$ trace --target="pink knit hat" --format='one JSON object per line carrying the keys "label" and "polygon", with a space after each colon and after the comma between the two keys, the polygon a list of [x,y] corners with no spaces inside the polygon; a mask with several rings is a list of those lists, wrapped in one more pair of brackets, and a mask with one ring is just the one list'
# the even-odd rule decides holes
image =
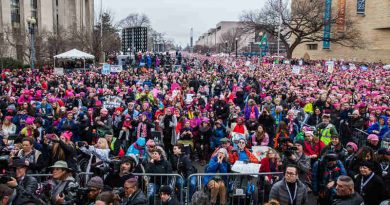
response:
{"label": "pink knit hat", "polygon": [[27,117],[26,122],[26,124],[31,125],[34,123],[35,118],[31,117]]}
{"label": "pink knit hat", "polygon": [[146,146],[155,146],[156,145],[154,141],[155,140],[150,139],[146,142]]}
{"label": "pink knit hat", "polygon": [[358,146],[353,142],[348,142],[346,146],[351,146],[354,152],[357,152],[358,150]]}
{"label": "pink knit hat", "polygon": [[370,134],[369,136],[368,134],[367,140],[370,140],[379,141],[379,137],[375,134]]}
{"label": "pink knit hat", "polygon": [[70,131],[66,131],[62,133],[62,137],[63,136],[68,140],[70,140],[73,135],[74,134]]}

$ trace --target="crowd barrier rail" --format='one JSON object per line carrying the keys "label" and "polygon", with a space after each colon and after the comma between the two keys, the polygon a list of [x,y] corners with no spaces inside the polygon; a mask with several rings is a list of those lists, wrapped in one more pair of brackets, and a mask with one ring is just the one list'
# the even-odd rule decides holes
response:
{"label": "crowd barrier rail", "polygon": [[[190,189],[191,188],[187,187],[185,204],[202,204],[206,202],[198,202],[192,201],[192,196],[196,194],[199,191],[204,193],[208,197],[208,201],[205,203],[210,203],[211,196],[211,192],[209,188],[207,188],[207,184],[203,184],[203,180],[205,176],[211,176],[211,178],[218,176],[222,178],[227,185],[225,183],[226,191],[226,204],[237,205],[235,204],[246,205],[254,205],[263,204],[268,201],[269,192],[273,184],[283,178],[283,172],[269,172],[265,173],[198,173],[190,175],[187,179],[188,183],[192,177],[196,177],[197,184],[195,193],[190,194]],[[273,179],[269,183],[264,180],[265,176],[271,177]],[[217,202],[220,200],[219,197]]]}
{"label": "crowd barrier rail", "polygon": [[365,146],[366,144],[367,138],[369,134],[369,133],[366,132],[366,131],[355,128],[353,131],[352,137],[353,135],[353,141],[357,142],[357,144],[359,148]]}

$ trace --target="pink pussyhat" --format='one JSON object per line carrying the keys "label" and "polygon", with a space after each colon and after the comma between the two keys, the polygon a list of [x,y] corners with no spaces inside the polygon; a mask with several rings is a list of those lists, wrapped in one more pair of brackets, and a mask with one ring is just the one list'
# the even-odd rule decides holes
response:
{"label": "pink pussyhat", "polygon": [[34,122],[35,118],[31,117],[27,117],[26,122],[27,125],[32,125]]}
{"label": "pink pussyhat", "polygon": [[63,136],[68,140],[70,140],[73,135],[74,134],[70,131],[66,131],[62,133],[62,137]]}

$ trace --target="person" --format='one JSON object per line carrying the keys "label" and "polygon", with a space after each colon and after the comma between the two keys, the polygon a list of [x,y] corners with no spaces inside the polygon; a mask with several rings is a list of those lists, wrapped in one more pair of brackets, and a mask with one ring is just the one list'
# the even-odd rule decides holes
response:
{"label": "person", "polygon": [[160,198],[161,202],[157,204],[166,205],[178,205],[180,204],[178,200],[174,197],[172,188],[170,186],[164,185],[165,186],[161,186],[160,191]]}
{"label": "person", "polygon": [[147,158],[146,153],[145,144],[146,146],[146,139],[144,137],[140,137],[128,148],[126,152],[126,156],[130,156],[128,155],[132,154],[138,157],[139,159],[144,160]]}
{"label": "person", "polygon": [[368,134],[367,141],[367,146],[371,148],[375,152],[377,152],[381,146],[381,144],[380,144],[378,135],[374,134],[370,134],[369,136]]}
{"label": "person", "polygon": [[[378,151],[378,154],[376,158],[376,163],[377,161],[380,165],[382,173],[381,172],[381,177],[382,177],[385,184],[390,184],[390,149],[382,148]],[[390,193],[390,186],[387,186],[387,192]]]}
{"label": "person", "polygon": [[325,153],[332,152],[336,153],[338,155],[338,159],[344,162],[346,157],[348,153],[346,149],[343,146],[338,135],[332,135],[330,138],[331,140],[329,144],[322,150],[321,155],[324,155]]}
{"label": "person", "polygon": [[269,137],[264,128],[263,125],[259,125],[256,131],[251,137],[252,146],[268,146],[269,142]]}
{"label": "person", "polygon": [[[184,181],[184,183],[181,179],[183,178],[178,178],[176,183],[178,187],[181,187],[181,185],[185,186],[189,184],[188,183],[187,178],[192,174],[196,173],[196,169],[192,164],[190,157],[184,153],[184,146],[181,144],[177,144],[173,146],[173,150],[172,165],[173,171],[175,171],[183,177]],[[196,177],[192,177],[189,182],[190,195],[189,199],[191,197],[195,191],[196,187]],[[179,190],[179,192],[181,191],[183,190]]]}
{"label": "person", "polygon": [[4,184],[0,184],[0,205],[7,205],[11,203],[9,202],[11,202],[14,191],[6,185]]}
{"label": "person", "polygon": [[98,195],[96,200],[95,205],[119,205],[119,203],[116,199],[114,193],[108,191],[104,191]]}
{"label": "person", "polygon": [[29,172],[32,173],[36,173],[42,169],[45,165],[45,163],[40,151],[33,148],[34,139],[30,138],[23,138],[22,141],[22,150],[21,150],[17,153],[17,157],[21,159],[25,160],[26,165],[29,167]]}
{"label": "person", "polygon": [[372,162],[368,161],[363,161],[360,165],[359,170],[360,174],[356,177],[355,182],[355,188],[359,194],[363,197],[364,201],[365,204],[376,205],[380,204],[383,200],[387,199],[390,197],[386,190],[386,187],[381,177],[377,175],[373,172],[373,168],[374,166]]}
{"label": "person", "polygon": [[226,192],[227,188],[226,186],[227,184],[226,177],[222,177],[217,175],[218,171],[220,173],[228,173],[229,166],[228,161],[228,157],[229,157],[226,149],[224,148],[220,148],[217,155],[211,158],[208,165],[205,170],[206,173],[213,173],[213,175],[208,175],[203,178],[204,183],[211,192],[211,196],[210,201],[212,205],[215,205],[217,200],[218,194],[220,198],[220,204],[222,205],[226,205]]}
{"label": "person", "polygon": [[165,110],[165,115],[164,115],[159,123],[159,126],[162,128],[163,132],[163,140],[164,146],[168,152],[168,156],[171,156],[171,151],[173,146],[176,142],[177,137],[176,136],[176,131],[175,129],[177,125],[177,120],[176,116],[174,116],[172,112],[173,108],[170,107]]}
{"label": "person", "polygon": [[[146,165],[146,173],[157,174],[161,174],[172,173],[172,167],[170,162],[162,158],[162,153],[159,149],[155,149],[152,153],[153,153],[153,157],[151,161],[151,162]],[[155,194],[157,190],[159,185],[160,185],[164,182],[171,182],[169,178],[164,176],[160,177],[152,177],[148,185],[148,192],[147,194],[149,201],[154,201],[154,194]]]}
{"label": "person", "polygon": [[[278,172],[280,169],[282,161],[281,163],[280,157],[274,149],[270,148],[267,152],[265,157],[260,161],[261,166],[259,172],[261,173]],[[275,183],[274,182],[279,180],[279,176],[267,175],[263,177],[265,178],[260,178],[260,183],[264,193],[264,197],[263,201],[268,201],[269,194],[271,187],[271,185]]]}
{"label": "person", "polygon": [[16,191],[16,195],[13,201],[12,200],[12,204],[17,205],[22,205],[28,203],[34,203],[41,204],[39,200],[34,194],[38,187],[38,185],[37,181],[34,177],[30,176],[27,176],[28,165],[25,161],[24,159],[21,159],[17,158],[19,159],[14,159],[12,165],[15,169],[15,178],[11,178],[12,180],[6,183],[10,188],[14,188]]}
{"label": "person", "polygon": [[77,193],[77,189],[79,185],[73,177],[72,174],[73,170],[69,168],[69,167],[66,161],[56,161],[53,166],[49,166],[52,170],[52,177],[54,181],[54,186],[50,191],[50,199],[52,204],[70,204],[76,202],[77,198],[76,199]]}
{"label": "person", "polygon": [[316,128],[319,134],[320,138],[321,141],[326,145],[328,145],[329,144],[331,140],[331,136],[335,136],[339,134],[338,133],[335,126],[331,123],[330,122],[330,114],[323,114],[322,118],[322,122],[316,126]]}
{"label": "person", "polygon": [[307,186],[299,180],[298,173],[298,168],[293,165],[287,165],[285,171],[284,179],[275,183],[272,187],[270,193],[269,198],[277,201],[281,204],[288,204],[303,205],[308,202]]}
{"label": "person", "polygon": [[328,153],[320,160],[315,162],[313,166],[312,173],[312,189],[314,194],[319,196],[318,199],[318,203],[322,205],[326,205],[331,204],[335,194],[332,191],[336,183],[338,177],[343,175],[347,175],[346,171],[341,161],[337,159],[337,154],[333,153]]}
{"label": "person", "polygon": [[293,152],[285,152],[285,158],[283,164],[286,165],[290,164],[294,165],[298,168],[298,172],[299,178],[302,182],[308,185],[310,184],[310,179],[311,169],[310,158],[305,155],[303,151],[304,143],[304,141],[296,141],[293,146],[297,149]]}
{"label": "person", "polygon": [[94,205],[94,203],[96,200],[97,196],[101,193],[102,193],[104,186],[103,180],[102,178],[98,176],[94,176],[88,181],[86,185],[88,189],[87,200],[88,198],[87,202],[83,203],[86,205]]}
{"label": "person", "polygon": [[119,172],[116,173],[112,172],[108,174],[104,181],[104,184],[112,188],[123,187],[124,184],[126,180],[132,177],[133,177],[132,173],[142,173],[144,172],[143,167],[141,164],[139,164],[138,158],[134,155],[129,155],[131,156],[126,156],[121,159],[120,165]]}
{"label": "person", "polygon": [[336,195],[335,199],[332,203],[332,205],[359,205],[364,204],[363,198],[356,192],[355,192],[353,179],[351,177],[347,176],[341,176],[337,179],[336,186]]}
{"label": "person", "polygon": [[348,167],[347,171],[349,176],[354,177],[358,174],[359,174],[360,163],[364,161],[371,161],[373,164],[373,170],[377,175],[381,175],[381,169],[379,163],[378,163],[375,161],[374,160],[375,154],[373,150],[369,147],[368,146],[364,146],[359,149],[356,154],[353,158],[349,160],[348,164],[346,164]]}
{"label": "person", "polygon": [[378,121],[378,122],[370,126],[367,130],[368,133],[370,134],[374,134],[378,135],[378,136],[381,141],[383,137],[389,130],[390,132],[390,127],[389,129],[387,122],[388,124],[388,117],[384,115],[382,117],[381,115]]}
{"label": "person", "polygon": [[161,146],[156,144],[156,143],[153,139],[149,139],[146,143],[146,150],[147,162],[151,162],[151,161],[153,158],[153,153],[154,149],[158,149],[161,150],[163,159],[167,160],[168,158],[164,148]]}
{"label": "person", "polygon": [[147,205],[148,203],[148,201],[145,195],[139,187],[138,184],[138,180],[136,177],[132,177],[132,178],[127,179],[124,184],[124,190],[125,196],[122,204],[125,205]]}
{"label": "person", "polygon": [[233,152],[230,157],[229,155],[230,160],[230,164],[232,164],[232,165],[237,161],[243,161],[253,163],[259,163],[259,162],[255,155],[251,152],[250,152],[248,148],[246,148],[246,142],[245,138],[239,138],[238,143],[238,150],[233,150]]}

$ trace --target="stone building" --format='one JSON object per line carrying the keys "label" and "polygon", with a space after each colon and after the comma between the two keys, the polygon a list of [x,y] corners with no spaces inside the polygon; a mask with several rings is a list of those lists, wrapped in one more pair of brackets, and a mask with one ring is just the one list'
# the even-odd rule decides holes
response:
{"label": "stone building", "polygon": [[[11,35],[20,32],[28,32],[28,26],[27,19],[32,18],[36,18],[36,25],[35,29],[38,33],[44,31],[54,33],[60,32],[60,28],[65,29],[78,29],[84,32],[92,32],[94,24],[94,0],[0,0],[0,45],[5,45],[5,39],[10,37],[5,35]],[[12,48],[7,48],[6,46],[2,46],[2,53],[6,52],[9,56],[0,56],[1,57],[14,57],[20,60],[23,60],[23,48],[17,45]]]}
{"label": "stone building", "polygon": [[[313,59],[340,59],[357,61],[376,62],[381,61],[385,63],[390,63],[390,0],[384,0],[368,1],[362,0],[332,0],[332,15],[337,15],[340,10],[345,12],[345,18],[350,18],[357,23],[357,27],[360,31],[363,39],[362,44],[365,47],[358,49],[353,49],[348,47],[344,47],[330,42],[330,49],[323,49],[323,42],[311,42],[300,45],[293,51],[293,57],[298,58],[303,57]],[[331,28],[332,32],[336,30],[336,25]]]}

